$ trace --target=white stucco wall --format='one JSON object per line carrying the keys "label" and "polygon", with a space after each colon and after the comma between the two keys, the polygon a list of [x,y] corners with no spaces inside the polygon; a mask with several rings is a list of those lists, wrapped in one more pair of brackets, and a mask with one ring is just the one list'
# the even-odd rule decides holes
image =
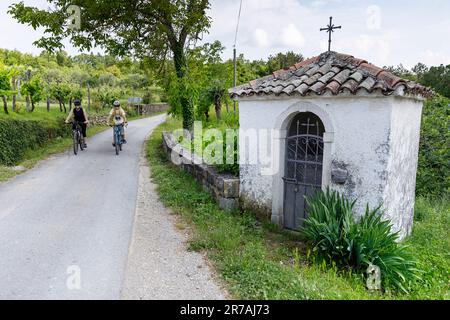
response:
{"label": "white stucco wall", "polygon": [[414,212],[416,181],[420,136],[421,116],[423,103],[417,101],[396,98],[391,115],[391,132],[389,158],[386,171],[388,176],[387,183],[383,196],[384,207],[386,208],[385,216],[393,222],[394,231],[399,231],[402,238],[403,238],[412,232]]}
{"label": "white stucco wall", "polygon": [[[331,96],[310,98],[246,98],[241,100],[239,111],[240,115],[241,197],[245,205],[265,211],[272,216],[272,220],[281,224],[283,216],[283,188],[284,162],[280,163],[280,171],[272,175],[262,174],[263,165],[247,165],[248,155],[267,155],[270,150],[266,143],[261,142],[248,144],[242,142],[246,132],[254,132],[262,129],[276,130],[272,139],[281,148],[274,153],[284,155],[284,143],[277,143],[284,141],[286,127],[280,129],[279,125],[289,126],[289,119],[282,120],[294,112],[314,112],[324,119],[326,131],[333,131],[331,135],[326,137],[330,142],[327,147],[329,153],[324,162],[324,183],[352,198],[357,200],[357,210],[360,215],[368,202],[371,207],[376,207],[381,203],[385,203],[386,217],[391,219],[397,231],[401,229],[403,236],[411,231],[420,125],[421,103],[414,100],[380,96],[361,96],[335,97]],[[349,176],[348,180],[343,186],[331,183],[331,171],[334,167],[348,170]]]}

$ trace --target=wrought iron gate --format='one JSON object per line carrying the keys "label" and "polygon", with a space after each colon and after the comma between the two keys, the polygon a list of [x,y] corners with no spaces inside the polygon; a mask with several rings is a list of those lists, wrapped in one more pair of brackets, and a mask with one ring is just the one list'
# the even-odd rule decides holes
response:
{"label": "wrought iron gate", "polygon": [[311,196],[321,189],[322,183],[323,153],[324,145],[323,140],[324,126],[320,119],[315,115],[311,113],[302,113],[295,117],[291,125],[286,143],[286,160],[284,182],[284,227],[293,230],[297,230],[301,227],[306,216],[306,205],[305,196]]}

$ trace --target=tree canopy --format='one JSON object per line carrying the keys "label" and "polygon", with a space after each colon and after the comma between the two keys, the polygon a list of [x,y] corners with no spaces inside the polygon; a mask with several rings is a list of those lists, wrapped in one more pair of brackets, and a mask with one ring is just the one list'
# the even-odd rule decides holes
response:
{"label": "tree canopy", "polygon": [[[209,6],[209,0],[143,0],[139,1],[119,0],[112,1],[108,0],[46,0],[54,7],[50,10],[41,10],[35,7],[27,6],[22,2],[14,4],[10,7],[9,13],[21,23],[30,25],[35,29],[39,27],[45,28],[45,36],[34,43],[39,47],[44,48],[49,51],[62,48],[62,40],[69,38],[74,46],[90,51],[94,46],[104,47],[110,53],[121,56],[130,55],[141,58],[145,57],[157,62],[165,61],[167,57],[172,57],[177,77],[181,79],[185,76],[186,60],[185,51],[189,44],[198,40],[201,34],[210,27],[210,18],[205,14]],[[188,97],[181,97],[184,120],[184,127],[191,128],[193,120],[193,110]],[[77,28],[73,28],[69,20],[71,16],[68,8],[75,5],[81,8],[81,23]]]}

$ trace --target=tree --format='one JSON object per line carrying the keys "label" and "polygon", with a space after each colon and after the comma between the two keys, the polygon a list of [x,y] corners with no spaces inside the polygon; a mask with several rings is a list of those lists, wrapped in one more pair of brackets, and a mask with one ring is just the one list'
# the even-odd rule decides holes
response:
{"label": "tree", "polygon": [[[55,91],[54,90],[55,83],[60,83],[64,81],[64,74],[58,69],[44,69],[44,70],[41,74],[41,76],[43,80],[43,91],[46,97],[47,111],[50,111],[50,98],[55,96],[54,95]],[[62,110],[61,105],[60,103],[60,110]]]}
{"label": "tree", "polygon": [[[197,115],[205,115],[208,120],[209,116],[209,107],[214,104],[217,118],[221,119],[222,102],[229,98],[226,93],[227,89],[233,85],[233,70],[232,65],[223,63],[220,56],[224,48],[218,40],[213,43],[207,43],[203,45],[187,51],[187,63],[188,65],[186,79],[188,80],[185,86],[191,93],[191,98],[190,102],[197,107]],[[180,97],[178,88],[175,86],[171,95],[178,95]],[[171,105],[177,107],[179,101],[172,102]]]}
{"label": "tree", "polygon": [[43,96],[43,87],[41,84],[41,79],[37,78],[33,78],[33,79],[26,83],[21,87],[21,93],[24,95],[29,97],[31,104],[32,108],[31,108],[30,112],[33,112],[35,109],[35,105],[42,100]]}
{"label": "tree", "polygon": [[222,81],[216,79],[211,82],[211,84],[202,90],[200,99],[199,104],[199,112],[205,114],[207,121],[209,117],[209,109],[211,105],[214,105],[217,119],[221,119],[222,102],[226,97],[227,89]]}
{"label": "tree", "polygon": [[119,95],[117,91],[109,87],[102,87],[98,89],[97,95],[97,99],[100,101],[102,108],[108,107],[112,106],[112,103],[116,100],[118,100],[120,95]]}
{"label": "tree", "polygon": [[417,75],[418,78],[422,77],[421,76],[429,71],[429,69],[426,65],[422,63],[418,63],[417,65],[413,67],[412,72]]}
{"label": "tree", "polygon": [[17,98],[16,95],[18,91],[18,84],[25,70],[25,66],[21,66],[13,65],[10,69],[11,80],[12,86],[12,111],[14,112],[16,109]]}
{"label": "tree", "polygon": [[273,73],[275,71],[287,68],[296,64],[304,60],[304,58],[301,54],[297,54],[292,51],[290,51],[286,53],[278,53],[278,54],[274,56],[270,55],[267,63],[268,71],[269,73]]}
{"label": "tree", "polygon": [[6,96],[11,93],[12,88],[11,85],[11,76],[9,72],[10,71],[3,67],[0,67],[0,94],[2,98],[4,106],[4,113],[9,114]]}
{"label": "tree", "polygon": [[411,71],[407,69],[401,64],[399,64],[399,65],[395,67],[393,66],[386,66],[382,69],[384,69],[401,78],[415,81],[417,78],[415,74]]}
{"label": "tree", "polygon": [[445,96],[450,98],[450,65],[446,66],[442,65],[437,67],[432,67],[426,72],[425,72],[419,76],[419,82],[426,86],[432,87],[434,89],[439,93]]}
{"label": "tree", "polygon": [[[22,2],[10,6],[9,13],[21,23],[30,25],[35,29],[42,27],[46,30],[46,35],[34,44],[50,51],[63,48],[62,40],[69,37],[73,44],[82,49],[90,50],[95,45],[102,46],[112,54],[123,56],[130,54],[141,58],[146,57],[158,62],[165,61],[168,57],[172,57],[176,75],[182,87],[186,72],[186,48],[198,39],[200,34],[208,29],[210,25],[210,18],[205,14],[210,5],[208,0],[169,0],[165,1],[149,0],[136,1],[122,0],[111,1],[107,0],[47,0],[53,4],[52,10],[43,10],[33,7],[27,6]],[[179,100],[182,107],[183,123],[184,128],[192,129],[193,121],[193,108],[188,91],[181,91],[185,93]],[[81,7],[82,15],[82,22],[79,29],[69,27],[66,22],[69,16],[66,10],[70,4]]]}
{"label": "tree", "polygon": [[61,113],[62,112],[64,108],[64,112],[67,113],[66,105],[65,104],[69,97],[71,93],[71,89],[70,88],[67,84],[63,83],[57,83],[52,85],[51,90],[51,94],[59,103]]}

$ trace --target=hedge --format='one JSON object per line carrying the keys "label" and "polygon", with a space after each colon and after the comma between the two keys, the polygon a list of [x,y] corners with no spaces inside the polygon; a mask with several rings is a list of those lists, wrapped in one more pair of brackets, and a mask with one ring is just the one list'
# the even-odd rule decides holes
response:
{"label": "hedge", "polygon": [[58,137],[65,137],[70,135],[70,127],[63,125],[63,119],[57,119],[53,121],[22,120],[0,119],[0,164],[9,166],[18,164],[23,160],[26,152],[30,149],[36,149],[43,146],[50,141]]}
{"label": "hedge", "polygon": [[438,95],[437,97],[425,103],[423,114],[421,135],[417,181],[417,194],[424,196],[434,196],[441,197],[450,195],[450,99]]}

